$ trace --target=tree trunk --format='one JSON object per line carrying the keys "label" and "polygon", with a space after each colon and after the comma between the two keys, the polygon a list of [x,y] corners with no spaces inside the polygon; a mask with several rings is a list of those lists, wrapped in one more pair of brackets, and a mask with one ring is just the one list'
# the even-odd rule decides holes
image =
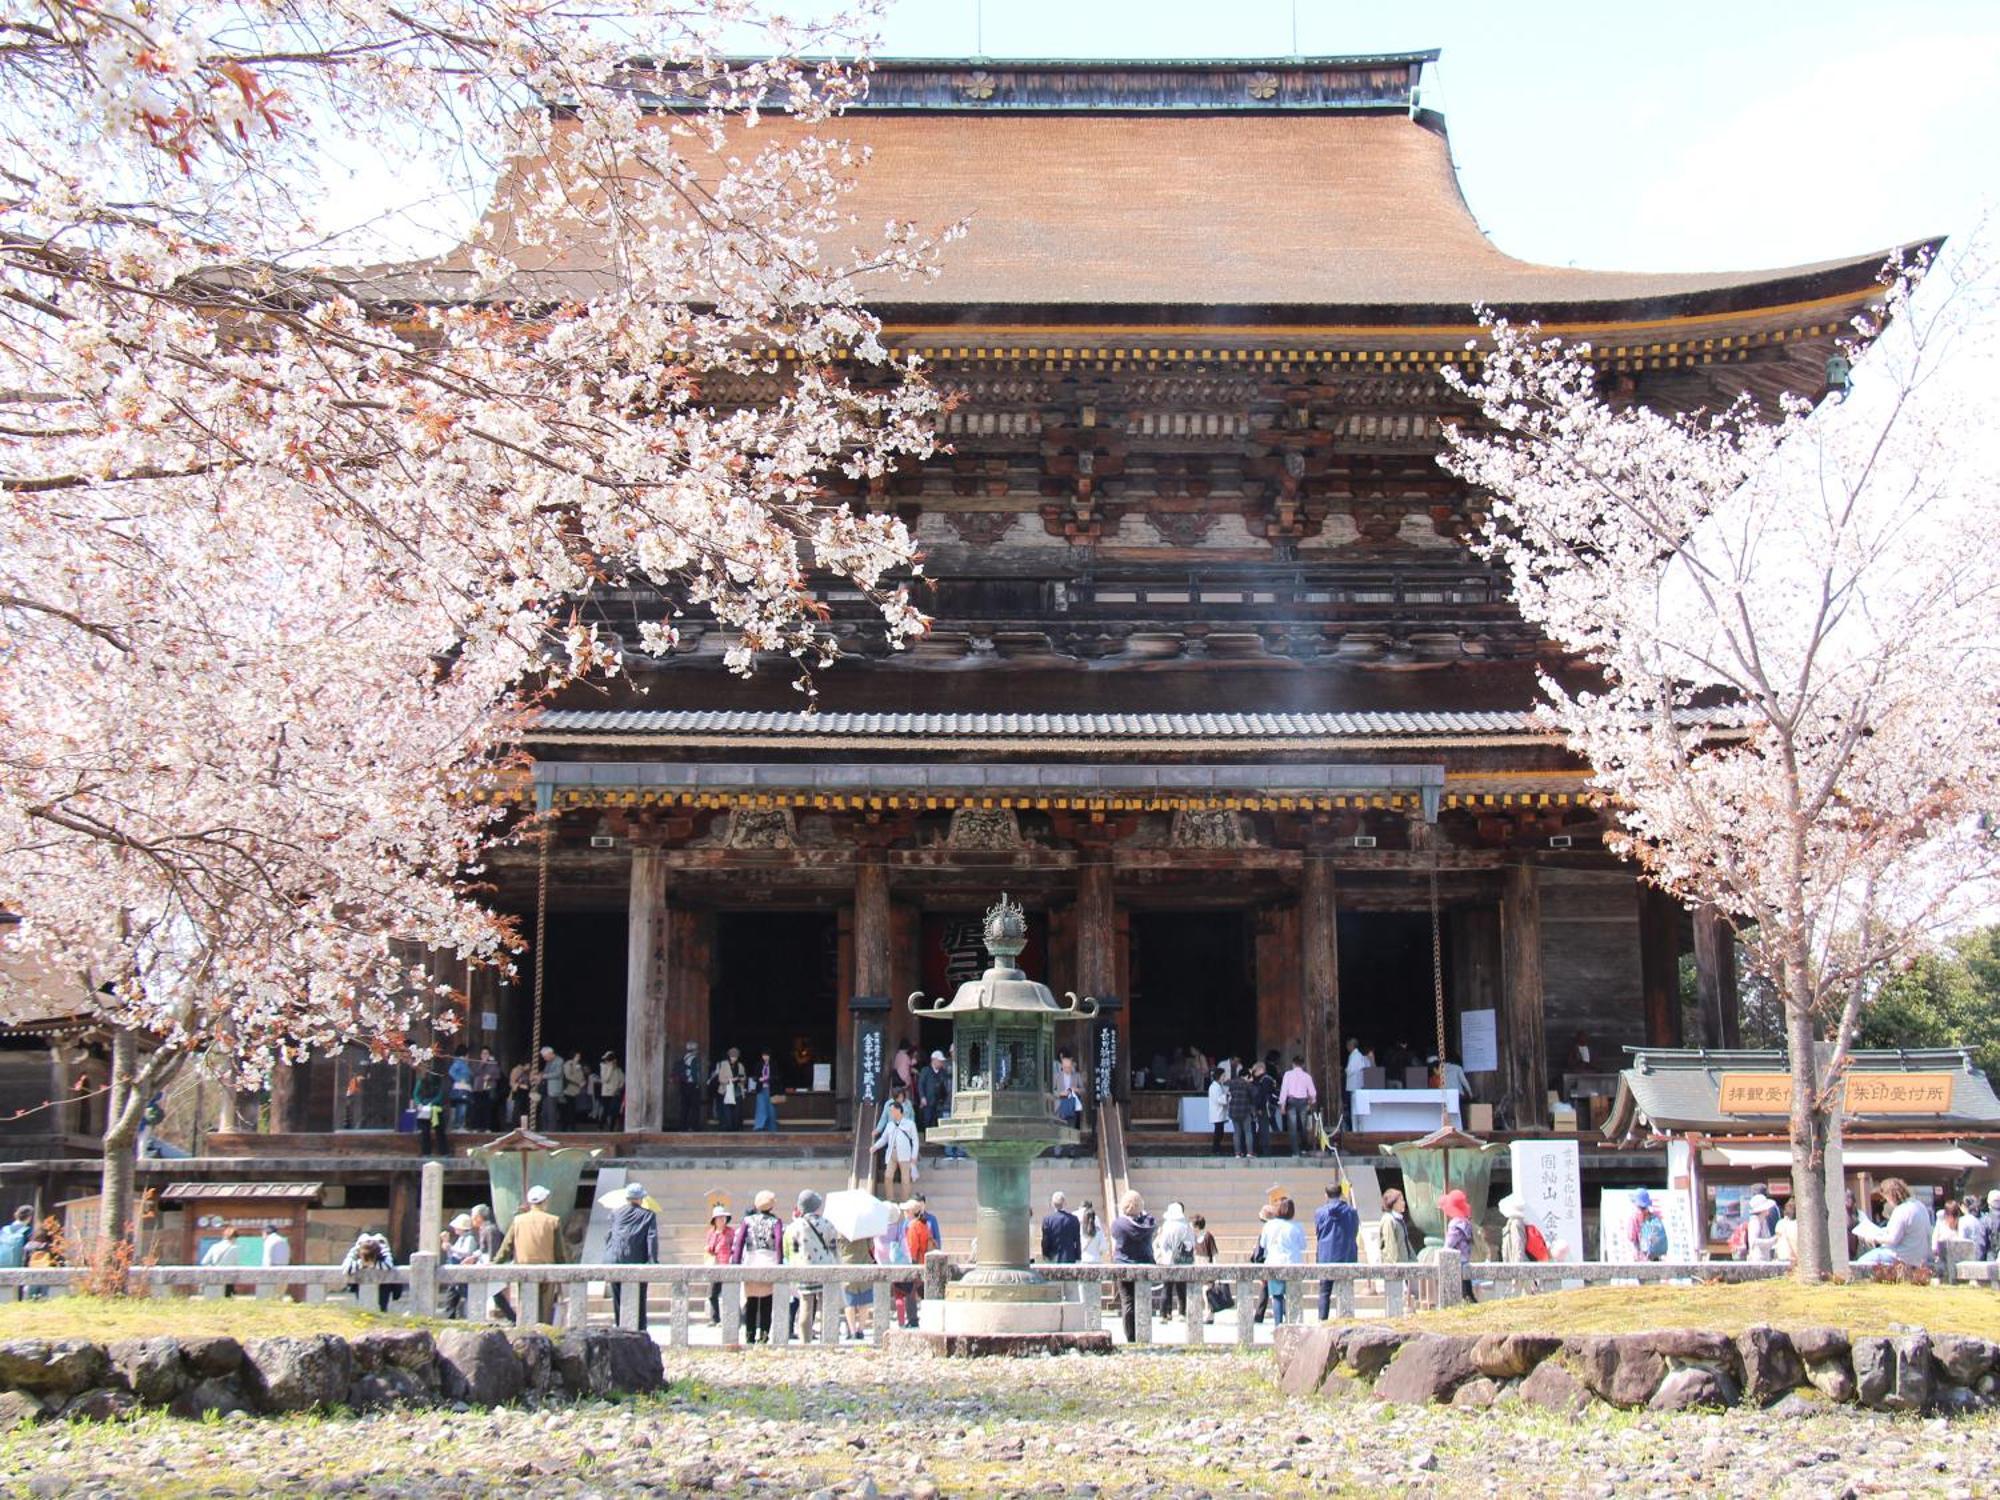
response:
{"label": "tree trunk", "polygon": [[107,1094],[106,1127],[102,1138],[101,1193],[101,1237],[107,1241],[133,1238],[136,1142],[150,1091],[165,1084],[177,1072],[184,1055],[168,1047],[157,1047],[142,1064],[137,1062],[138,1038],[126,1027],[113,1030]]}
{"label": "tree trunk", "polygon": [[136,1039],[129,1029],[120,1027],[113,1030],[107,1094],[106,1126],[102,1140],[101,1202],[101,1236],[109,1242],[130,1237],[135,1173],[136,1130],[143,1111],[143,1097],[135,1079]]}
{"label": "tree trunk", "polygon": [[1795,1274],[1800,1281],[1822,1282],[1831,1274],[1831,1246],[1822,1160],[1828,1136],[1828,1116],[1820,1106],[1817,1042],[1808,995],[1808,978],[1801,960],[1796,955],[1786,964],[1784,976],[1787,1039],[1792,1084],[1789,1130],[1792,1163],[1792,1188],[1797,1227]]}

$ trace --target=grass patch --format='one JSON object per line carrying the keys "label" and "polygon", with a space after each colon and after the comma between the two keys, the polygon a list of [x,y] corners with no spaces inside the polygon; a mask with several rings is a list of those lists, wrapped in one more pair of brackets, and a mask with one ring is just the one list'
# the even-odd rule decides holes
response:
{"label": "grass patch", "polygon": [[242,1338],[329,1333],[350,1337],[373,1329],[444,1326],[435,1321],[364,1312],[342,1303],[303,1304],[247,1298],[190,1298],[174,1297],[106,1298],[76,1296],[0,1304],[0,1339],[47,1338],[85,1338],[101,1343],[120,1339],[160,1336],[198,1337],[224,1335]]}
{"label": "grass patch", "polygon": [[1734,1335],[1753,1325],[1838,1327],[1857,1334],[1885,1334],[1893,1323],[2000,1340],[2000,1293],[1983,1287],[1919,1286],[1862,1282],[1809,1286],[1788,1279],[1734,1284],[1607,1286],[1498,1300],[1433,1311],[1398,1320],[1394,1326],[1433,1333],[1541,1332],[1560,1335],[1633,1332],[1677,1328],[1704,1329]]}

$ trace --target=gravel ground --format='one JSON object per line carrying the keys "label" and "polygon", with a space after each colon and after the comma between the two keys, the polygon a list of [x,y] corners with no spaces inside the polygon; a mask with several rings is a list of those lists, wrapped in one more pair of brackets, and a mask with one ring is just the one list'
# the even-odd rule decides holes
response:
{"label": "gravel ground", "polygon": [[1738,1412],[1711,1416],[1596,1415],[1572,1422],[1525,1411],[1478,1413],[1289,1401],[1270,1384],[1270,1355],[1143,1353],[1019,1362],[929,1363],[852,1351],[809,1358],[696,1352],[669,1357],[670,1392],[640,1401],[526,1410],[186,1423],[151,1416],[123,1427],[55,1426],[18,1431],[0,1442],[0,1492],[31,1497],[366,1495],[422,1499],[497,1494],[603,1496],[703,1493],[929,1500],[941,1496],[1169,1497],[1198,1494],[1672,1495],[2000,1495],[2000,1418],[1900,1420],[1851,1412],[1794,1419]]}

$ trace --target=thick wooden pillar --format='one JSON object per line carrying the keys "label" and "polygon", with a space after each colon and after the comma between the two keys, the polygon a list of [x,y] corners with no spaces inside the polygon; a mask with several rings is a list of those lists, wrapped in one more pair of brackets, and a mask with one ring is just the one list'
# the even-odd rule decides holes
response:
{"label": "thick wooden pillar", "polygon": [[324,1060],[308,1059],[275,1067],[271,1075],[270,1096],[271,1129],[274,1133],[294,1134],[334,1128],[331,1122],[318,1119],[314,1108],[316,1072],[332,1065]]}
{"label": "thick wooden pillar", "polygon": [[[1076,950],[1076,981],[1078,994],[1096,998],[1103,1012],[1092,1034],[1108,1022],[1115,1027],[1116,1047],[1113,1092],[1123,1098],[1129,1090],[1130,1010],[1121,989],[1119,938],[1110,843],[1088,843],[1081,845],[1074,919]],[[1078,1059],[1086,1075],[1094,1079],[1097,1065],[1093,1054]]]}
{"label": "thick wooden pillar", "polygon": [[667,1098],[668,1029],[667,1022],[670,928],[666,899],[666,868],[658,850],[635,844],[631,854],[628,907],[627,1003],[623,1065],[626,1072],[625,1129],[635,1132],[653,1132],[665,1129]]}
{"label": "thick wooden pillar", "polygon": [[1653,1047],[1677,1047],[1683,1044],[1678,971],[1680,905],[1671,895],[1644,881],[1638,884],[1641,989],[1646,1045]]}
{"label": "thick wooden pillar", "polygon": [[854,934],[855,994],[888,1000],[893,982],[893,947],[892,916],[887,865],[880,850],[871,848],[861,851],[863,857],[856,867]]}
{"label": "thick wooden pillar", "polygon": [[1540,894],[1534,867],[1518,863],[1507,868],[1500,915],[1505,1021],[1504,1071],[1514,1104],[1516,1130],[1543,1129],[1548,1123],[1547,1100],[1548,1063],[1542,967]]}
{"label": "thick wooden pillar", "polygon": [[1309,850],[1304,860],[1300,907],[1300,985],[1307,1066],[1325,1102],[1340,1097],[1335,1074],[1340,1040],[1336,882],[1334,865],[1329,857]]}
{"label": "thick wooden pillar", "polygon": [[1735,934],[1731,925],[1711,908],[1703,907],[1694,913],[1694,949],[1703,1036],[1710,1047],[1736,1048],[1741,1045],[1740,1007],[1735,950]]}

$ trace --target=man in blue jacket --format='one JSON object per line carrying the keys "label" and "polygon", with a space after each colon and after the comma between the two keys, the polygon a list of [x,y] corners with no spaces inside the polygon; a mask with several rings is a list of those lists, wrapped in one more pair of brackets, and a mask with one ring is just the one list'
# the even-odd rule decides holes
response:
{"label": "man in blue jacket", "polygon": [[[1358,1212],[1346,1196],[1341,1183],[1337,1181],[1326,1186],[1327,1201],[1315,1215],[1316,1264],[1352,1264],[1356,1262],[1359,1224]],[[1324,1322],[1328,1317],[1333,1287],[1331,1282],[1321,1281],[1319,1296],[1319,1317]]]}

